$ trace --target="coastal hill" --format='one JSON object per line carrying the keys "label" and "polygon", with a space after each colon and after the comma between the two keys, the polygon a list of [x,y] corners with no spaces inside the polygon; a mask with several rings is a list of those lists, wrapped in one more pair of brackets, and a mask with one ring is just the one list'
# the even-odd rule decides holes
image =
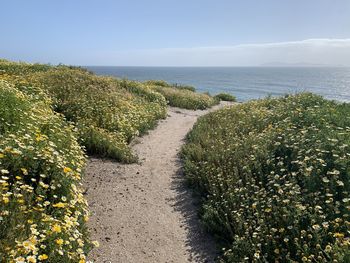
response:
{"label": "coastal hill", "polygon": [[96,75],[84,69],[72,66],[18,63],[0,59],[0,262],[106,262],[231,262],[350,262],[349,178],[350,156],[350,104],[327,100],[315,94],[303,93],[236,103],[233,95],[199,93],[192,87],[172,84],[159,80],[141,82]]}

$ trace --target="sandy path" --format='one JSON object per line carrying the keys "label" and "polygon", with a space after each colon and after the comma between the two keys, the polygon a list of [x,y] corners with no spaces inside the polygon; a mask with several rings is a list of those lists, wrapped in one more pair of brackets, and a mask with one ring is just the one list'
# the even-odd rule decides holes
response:
{"label": "sandy path", "polygon": [[[174,108],[169,108],[167,119],[160,122],[158,126],[148,134],[138,139],[138,143],[134,144],[133,148],[140,158],[140,164],[123,165],[112,161],[91,158],[88,165],[85,183],[87,190],[87,197],[92,213],[89,225],[93,239],[100,241],[100,247],[93,250],[89,258],[95,262],[117,262],[128,263],[155,262],[159,263],[172,262],[212,262],[216,254],[215,245],[201,227],[198,220],[196,202],[185,185],[181,174],[178,153],[184,141],[185,136],[192,127],[199,116],[209,111],[191,111]],[[213,110],[224,105],[222,104],[213,108]]]}

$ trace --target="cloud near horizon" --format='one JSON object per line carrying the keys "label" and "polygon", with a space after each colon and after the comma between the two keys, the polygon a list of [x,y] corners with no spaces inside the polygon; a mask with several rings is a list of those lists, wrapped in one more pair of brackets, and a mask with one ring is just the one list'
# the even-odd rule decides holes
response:
{"label": "cloud near horizon", "polygon": [[256,66],[273,63],[300,64],[324,65],[335,66],[350,66],[350,38],[346,39],[329,39],[321,38],[319,39],[309,39],[297,41],[270,43],[252,44],[243,44],[231,46],[178,48],[169,48],[138,50],[121,51],[117,52],[110,52],[102,54],[98,54],[95,60],[101,65],[144,66]]}

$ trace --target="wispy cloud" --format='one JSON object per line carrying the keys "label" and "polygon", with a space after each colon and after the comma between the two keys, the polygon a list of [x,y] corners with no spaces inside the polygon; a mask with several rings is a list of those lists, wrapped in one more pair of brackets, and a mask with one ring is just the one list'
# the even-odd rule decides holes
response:
{"label": "wispy cloud", "polygon": [[159,66],[254,66],[273,62],[288,63],[301,63],[331,65],[341,65],[350,66],[350,38],[346,39],[331,39],[322,38],[318,39],[309,39],[298,41],[281,42],[271,43],[243,44],[231,46],[201,47],[179,48],[170,48],[121,51],[112,54],[109,52],[104,55],[99,54],[99,59],[103,64],[120,65],[136,65]]}

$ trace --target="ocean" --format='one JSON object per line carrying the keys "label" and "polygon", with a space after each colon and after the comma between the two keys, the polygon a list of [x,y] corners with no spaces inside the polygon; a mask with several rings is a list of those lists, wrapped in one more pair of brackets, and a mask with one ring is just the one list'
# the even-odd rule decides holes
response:
{"label": "ocean", "polygon": [[229,93],[236,96],[238,100],[242,102],[254,99],[263,98],[267,96],[278,96],[308,91],[321,95],[327,98],[345,102],[350,102],[350,68],[302,67],[127,67],[105,66],[88,66],[87,69],[94,72],[99,75],[106,75],[135,80],[142,81],[153,79],[162,80],[172,83],[191,85],[201,92],[208,92],[213,95],[222,92]]}

